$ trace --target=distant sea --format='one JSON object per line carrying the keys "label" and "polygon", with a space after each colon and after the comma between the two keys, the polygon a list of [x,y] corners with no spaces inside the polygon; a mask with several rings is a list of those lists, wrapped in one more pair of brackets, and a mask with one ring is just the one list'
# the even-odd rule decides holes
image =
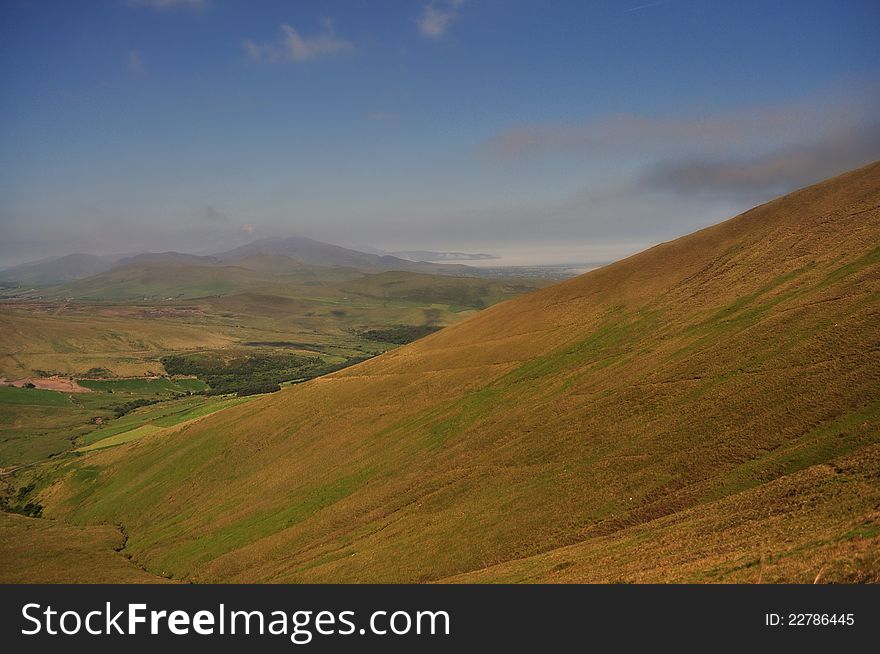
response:
{"label": "distant sea", "polygon": [[575,247],[565,246],[526,248],[498,248],[486,247],[483,251],[493,254],[497,258],[465,261],[460,262],[472,267],[489,268],[504,268],[508,267],[527,268],[545,268],[564,269],[571,274],[580,274],[628,256],[644,249],[647,245],[627,244],[629,245],[604,245]]}

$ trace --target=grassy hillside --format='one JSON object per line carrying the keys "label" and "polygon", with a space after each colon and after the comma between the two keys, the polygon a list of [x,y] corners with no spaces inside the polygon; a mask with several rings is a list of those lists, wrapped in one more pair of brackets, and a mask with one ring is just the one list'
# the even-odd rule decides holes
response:
{"label": "grassy hillside", "polygon": [[170,435],[157,435],[32,473],[47,515],[83,524],[122,523],[130,536],[124,551],[149,570],[202,581],[645,580],[874,580],[878,579],[880,436],[880,164],[874,164],[753,209],[738,217],[555,286],[495,306],[453,326],[352,368],[217,413]]}
{"label": "grassy hillside", "polygon": [[0,583],[14,583],[24,578],[33,583],[160,583],[166,580],[140,569],[118,551],[125,545],[125,536],[118,528],[109,526],[77,527],[15,515],[0,513]]}
{"label": "grassy hillside", "polygon": [[119,376],[154,375],[164,372],[159,359],[164,353],[184,350],[227,347],[235,342],[235,334],[218,319],[212,328],[206,328],[207,318],[188,312],[165,308],[152,312],[150,307],[19,303],[4,306],[0,319],[0,376],[17,379],[43,372],[85,376],[93,369],[102,369]]}

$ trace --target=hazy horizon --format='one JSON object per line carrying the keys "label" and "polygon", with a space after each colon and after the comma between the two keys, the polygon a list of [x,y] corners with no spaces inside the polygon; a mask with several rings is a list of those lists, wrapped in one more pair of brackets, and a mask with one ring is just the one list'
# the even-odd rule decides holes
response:
{"label": "hazy horizon", "polygon": [[[560,246],[505,247],[485,248],[481,251],[456,249],[452,247],[429,250],[422,248],[412,249],[439,253],[450,252],[489,255],[493,258],[452,260],[432,259],[411,259],[483,268],[514,267],[550,267],[571,266],[582,271],[632,255],[655,244],[620,243],[622,244],[585,245],[580,247],[570,245]],[[27,257],[0,259],[0,271],[22,265],[57,259],[70,255],[86,254],[117,259],[135,256],[140,254],[173,252],[203,256],[219,254],[226,251],[213,249],[200,251],[139,249],[124,251],[66,251],[37,258]],[[409,259],[402,251],[388,250],[366,245],[332,243],[355,251],[396,256],[400,258]],[[254,243],[254,239],[243,241],[240,245]]]}
{"label": "hazy horizon", "polygon": [[880,7],[874,3],[752,2],[706,7],[698,1],[566,3],[435,0],[423,2],[263,2],[258,6],[236,0],[114,0],[90,3],[6,3],[0,10],[0,75],[5,89],[0,102],[0,268],[77,251],[100,254],[147,251],[219,252],[263,237],[302,235],[356,249],[550,252],[564,248],[583,251],[583,262],[606,250],[629,253],[729,218],[763,201],[880,158],[880,50],[869,26],[880,23]]}

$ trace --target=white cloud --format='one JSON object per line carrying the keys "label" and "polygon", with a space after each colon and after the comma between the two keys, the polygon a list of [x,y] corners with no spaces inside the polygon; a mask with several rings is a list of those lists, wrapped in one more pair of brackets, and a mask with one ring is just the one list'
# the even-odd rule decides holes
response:
{"label": "white cloud", "polygon": [[146,72],[146,70],[142,55],[138,50],[128,50],[126,57],[126,61],[129,72],[136,74],[142,74]]}
{"label": "white cloud", "polygon": [[464,3],[464,0],[448,0],[447,2],[437,1],[433,1],[424,6],[423,12],[416,22],[421,35],[427,38],[438,39],[445,35],[449,27],[456,17],[458,8]]}
{"label": "white cloud", "polygon": [[281,25],[282,35],[278,40],[266,43],[258,43],[250,39],[244,40],[242,44],[248,60],[255,62],[275,62],[284,61],[301,62],[317,58],[342,54],[354,50],[351,42],[336,36],[333,18],[323,18],[321,22],[321,28],[318,33],[310,36],[301,35],[294,27],[286,23]]}
{"label": "white cloud", "polygon": [[177,9],[186,9],[199,10],[207,8],[210,4],[210,0],[128,0],[128,5],[134,7],[147,7],[158,10]]}

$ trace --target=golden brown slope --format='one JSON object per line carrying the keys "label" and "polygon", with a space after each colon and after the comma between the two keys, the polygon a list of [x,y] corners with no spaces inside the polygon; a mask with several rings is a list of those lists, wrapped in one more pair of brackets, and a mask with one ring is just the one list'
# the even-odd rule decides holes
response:
{"label": "golden brown slope", "polygon": [[611,533],[534,556],[503,563],[442,581],[460,583],[500,582],[513,583],[673,583],[716,582],[739,583],[880,583],[880,484],[876,478],[880,462],[880,447],[875,446],[835,459],[832,464],[819,464],[732,495],[644,523],[635,524]]}
{"label": "golden brown slope", "polygon": [[25,581],[32,583],[163,583],[167,581],[142,570],[118,552],[125,542],[125,538],[118,528],[109,526],[80,527],[0,512],[0,583],[19,583]]}
{"label": "golden brown slope", "polygon": [[[662,529],[690,578],[705,578],[727,554],[718,544],[697,544],[690,531],[669,529],[669,516],[702,511],[705,530],[727,530],[725,496],[756,506],[771,496],[755,490],[785,476],[867,449],[880,439],[880,330],[877,311],[880,294],[880,164],[875,164],[760,206],[736,218],[559,285],[496,306],[456,326],[358,366],[215,415],[169,438],[154,438],[87,458],[41,498],[49,513],[81,522],[122,522],[131,534],[127,551],[149,569],[192,579],[218,581],[405,581],[441,579],[576,544],[586,562],[592,544],[639,524],[642,535],[625,545],[631,555]],[[870,525],[854,537],[871,542],[877,529],[867,485],[843,473],[836,482],[856,499],[837,507],[831,489],[802,482],[793,493],[815,505],[825,539],[829,530],[843,538],[851,523]],[[784,511],[776,528],[735,539],[737,556],[772,555],[798,547],[813,553],[816,539]],[[626,578],[612,556],[601,561],[605,580]],[[802,573],[814,573],[815,558],[801,557]],[[867,478],[876,480],[877,458],[868,458]]]}

